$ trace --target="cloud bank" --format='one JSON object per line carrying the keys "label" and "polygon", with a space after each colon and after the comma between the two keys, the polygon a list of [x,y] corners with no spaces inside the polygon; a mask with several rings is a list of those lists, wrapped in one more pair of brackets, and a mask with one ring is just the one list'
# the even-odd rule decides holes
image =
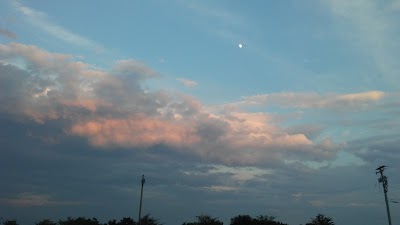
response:
{"label": "cloud bank", "polygon": [[[238,164],[242,165],[257,164],[264,162],[283,163],[285,159],[301,159],[315,161],[331,159],[335,155],[337,146],[329,139],[313,141],[303,133],[288,133],[279,127],[273,117],[266,113],[253,113],[234,111],[227,111],[219,113],[212,113],[197,100],[189,96],[172,94],[164,91],[150,91],[142,89],[142,82],[159,74],[143,64],[134,60],[118,60],[109,71],[94,69],[91,65],[77,61],[69,54],[51,53],[37,47],[15,43],[5,45],[0,45],[1,68],[1,111],[17,115],[22,118],[29,119],[43,125],[50,121],[63,121],[64,134],[85,138],[92,145],[100,149],[109,149],[113,147],[130,149],[147,148],[158,145],[164,145],[182,153],[188,153],[204,159],[227,164]],[[352,101],[361,99],[362,103],[370,98],[370,94],[354,94],[340,97],[338,101]],[[379,99],[382,93],[372,93],[373,99]]]}

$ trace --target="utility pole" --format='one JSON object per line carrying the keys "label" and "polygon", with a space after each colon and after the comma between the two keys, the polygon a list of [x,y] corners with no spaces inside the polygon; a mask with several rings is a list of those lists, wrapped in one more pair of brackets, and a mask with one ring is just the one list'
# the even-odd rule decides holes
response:
{"label": "utility pole", "polygon": [[140,225],[141,215],[142,205],[143,189],[143,188],[145,181],[144,175],[142,175],[141,184],[141,190],[140,201],[139,212],[138,225]]}
{"label": "utility pole", "polygon": [[387,213],[389,224],[390,225],[392,225],[391,220],[389,205],[387,196],[388,188],[388,184],[387,177],[383,175],[383,171],[384,171],[386,166],[381,166],[376,169],[376,174],[380,173],[380,178],[377,180],[382,184],[384,192],[386,207]]}

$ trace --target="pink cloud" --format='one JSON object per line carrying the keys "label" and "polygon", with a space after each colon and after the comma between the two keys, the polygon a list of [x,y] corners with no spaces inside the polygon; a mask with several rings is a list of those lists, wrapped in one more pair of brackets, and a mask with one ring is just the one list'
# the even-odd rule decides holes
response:
{"label": "pink cloud", "polygon": [[165,144],[179,147],[194,144],[199,141],[199,137],[196,134],[194,129],[181,124],[176,124],[160,119],[152,118],[142,114],[121,119],[113,118],[98,118],[94,120],[84,122],[75,124],[71,127],[70,132],[72,134],[89,138],[90,143],[98,147],[122,146],[123,147],[148,147],[157,144]]}
{"label": "pink cloud", "polygon": [[48,205],[50,202],[50,196],[48,195],[42,194],[24,193],[23,193],[18,196],[18,197],[10,199],[7,199],[7,203],[8,203],[15,206],[22,206],[26,207],[33,206],[39,206]]}
{"label": "pink cloud", "polygon": [[[315,143],[309,139],[302,133],[292,134],[287,133],[274,124],[273,117],[266,113],[244,113],[232,112],[227,115],[221,116],[211,114],[208,119],[212,121],[209,125],[210,126],[221,124],[225,124],[224,128],[215,139],[210,139],[200,133],[199,136],[203,138],[201,145],[195,146],[191,146],[192,151],[205,158],[212,158],[218,161],[228,164],[242,164],[246,165],[269,161],[269,162],[292,158],[302,159],[311,158],[318,161],[332,158],[337,153],[336,145],[328,140],[325,140],[320,143]],[[207,124],[206,119],[202,119],[200,124]]]}
{"label": "pink cloud", "polygon": [[79,205],[84,204],[83,202],[73,201],[57,201],[53,199],[50,195],[44,194],[37,194],[29,192],[25,192],[20,194],[16,197],[3,199],[0,199],[0,201],[12,206],[21,207],[36,207],[40,206],[59,205]]}
{"label": "pink cloud", "polygon": [[269,104],[280,105],[285,107],[300,108],[328,108],[343,109],[347,110],[352,109],[359,109],[359,107],[372,105],[386,97],[385,93],[381,91],[368,91],[364,92],[345,94],[328,94],[306,93],[290,93],[292,92],[280,93],[264,94],[244,97],[242,102],[237,103],[237,105],[260,104]]}

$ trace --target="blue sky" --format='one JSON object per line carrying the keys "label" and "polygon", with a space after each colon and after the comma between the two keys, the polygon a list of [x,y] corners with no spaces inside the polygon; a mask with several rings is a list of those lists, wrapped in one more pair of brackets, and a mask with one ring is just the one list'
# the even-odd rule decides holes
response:
{"label": "blue sky", "polygon": [[[305,223],[319,212],[331,216],[337,224],[374,224],[386,222],[385,203],[375,168],[386,164],[389,183],[389,199],[399,201],[399,128],[400,52],[399,1],[347,1],[343,0],[317,1],[125,1],[112,2],[30,1],[5,0],[0,2],[0,112],[1,172],[0,217],[15,218],[28,224],[43,218],[57,219],[72,216],[96,217],[103,221],[124,216],[137,217],[141,174],[146,176],[143,210],[167,225],[191,221],[203,212],[219,218],[228,224],[231,217],[241,214],[276,216],[278,220],[291,224]],[[390,202],[393,222],[400,220],[396,212],[400,205]]]}

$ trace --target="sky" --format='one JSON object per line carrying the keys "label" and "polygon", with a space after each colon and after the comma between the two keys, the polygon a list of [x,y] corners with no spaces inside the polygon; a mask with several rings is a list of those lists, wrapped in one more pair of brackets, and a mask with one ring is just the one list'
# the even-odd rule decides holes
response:
{"label": "sky", "polygon": [[400,0],[260,1],[193,1],[189,0],[149,1],[40,1],[0,0],[0,213],[0,220],[16,219],[23,224],[32,224],[44,218],[55,220],[81,216],[98,218],[101,222],[124,217],[138,218],[141,176],[145,175],[142,215],[149,214],[167,225],[193,221],[197,215],[207,214],[229,224],[230,218],[241,214],[276,216],[277,220],[291,225],[304,224],[319,213],[332,217],[336,224],[373,225],[387,223],[383,189],[375,169],[384,164],[389,186],[388,196],[393,224],[399,223],[400,197],[399,158],[400,134]]}

